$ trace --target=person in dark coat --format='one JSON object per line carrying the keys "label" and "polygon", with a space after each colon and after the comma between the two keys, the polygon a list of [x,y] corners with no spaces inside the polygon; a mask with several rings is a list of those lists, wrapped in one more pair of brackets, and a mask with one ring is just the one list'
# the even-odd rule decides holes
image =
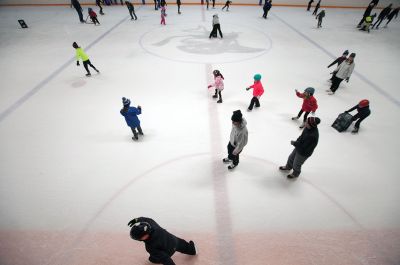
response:
{"label": "person in dark coat", "polygon": [[85,19],[84,21],[82,12],[83,10],[78,0],[71,0],[71,3],[76,10],[78,14],[80,22],[83,23],[85,23]]}
{"label": "person in dark coat", "polygon": [[392,11],[387,17],[388,20],[385,26],[384,25],[385,29],[387,26],[395,16],[396,19],[398,16],[398,12],[399,14],[400,7],[398,7]]}
{"label": "person in dark coat", "polygon": [[[133,135],[132,140],[138,140],[138,134],[140,135],[144,135],[142,129],[140,125],[140,121],[137,116],[141,114],[142,112],[141,106],[136,107],[138,108],[132,107],[130,107],[130,100],[124,97],[122,99],[123,104],[123,108],[120,112],[123,117],[124,115],[127,125],[131,128]],[[137,128],[138,132],[135,132]]]}
{"label": "person in dark coat", "polygon": [[181,0],[177,0],[178,14],[181,14],[180,10],[181,4]]}
{"label": "person in dark coat", "polygon": [[369,106],[369,100],[365,99],[363,100],[361,100],[358,104],[346,111],[344,112],[348,113],[352,111],[357,109],[357,114],[353,116],[352,120],[355,121],[356,121],[354,128],[352,131],[353,135],[354,134],[358,133],[361,122],[371,114],[371,112]]}
{"label": "person in dark coat", "polygon": [[310,0],[307,7],[307,11],[310,11],[311,6],[314,1],[312,0]]}
{"label": "person in dark coat", "polygon": [[366,17],[370,16],[371,13],[373,9],[376,5],[375,4],[371,2],[366,9],[364,13],[362,18],[357,26],[357,28],[360,28],[362,23],[364,22]]}
{"label": "person in dark coat", "polygon": [[325,16],[325,10],[323,9],[316,17],[317,20],[318,18],[318,22],[317,26],[318,28],[322,27],[322,21]]}
{"label": "person in dark coat", "polygon": [[131,17],[131,20],[137,20],[137,17],[135,13],[133,4],[131,2],[127,1],[125,1],[125,3],[127,7]]}
{"label": "person in dark coat", "polygon": [[[342,55],[343,56],[339,57],[333,61],[330,65],[327,66],[327,68],[329,68],[337,63],[338,65],[336,66],[338,66],[344,61],[347,59],[347,54],[348,56],[349,52],[348,50],[345,50]],[[332,76],[330,80],[333,81],[335,74],[333,71]]]}
{"label": "person in dark coat", "polygon": [[296,141],[291,141],[291,143],[295,148],[289,156],[287,162],[285,166],[280,166],[279,169],[283,171],[288,171],[293,169],[293,172],[286,177],[292,179],[299,177],[303,163],[311,156],[314,150],[318,143],[319,137],[319,132],[317,126],[320,122],[320,119],[317,117],[308,117],[306,124],[306,126],[301,134]]}
{"label": "person in dark coat", "polygon": [[97,5],[100,9],[99,13],[102,15],[104,15],[103,11],[102,6],[101,7],[102,1],[100,0],[96,0],[96,7]]}
{"label": "person in dark coat", "polygon": [[135,240],[144,242],[146,251],[150,254],[149,261],[153,263],[167,265],[175,265],[175,264],[171,257],[177,251],[184,254],[191,255],[196,255],[196,249],[193,241],[188,242],[170,233],[164,229],[157,223],[153,219],[145,217],[139,217],[129,221],[128,226],[131,227],[130,233],[130,237]]}
{"label": "person in dark coat", "polygon": [[316,6],[315,7],[314,11],[312,15],[317,15],[318,10],[320,7],[321,0],[319,0]]}
{"label": "person in dark coat", "polygon": [[383,9],[380,13],[378,17],[378,20],[373,24],[372,29],[376,26],[376,29],[379,29],[379,27],[382,21],[390,14],[392,5],[391,3],[390,5]]}
{"label": "person in dark coat", "polygon": [[272,6],[271,1],[266,0],[264,5],[263,8],[264,13],[263,14],[263,18],[266,19],[267,19],[268,12],[269,12]]}
{"label": "person in dark coat", "polygon": [[227,0],[225,4],[222,8],[223,11],[226,7],[228,9],[225,11],[229,11],[230,4],[233,2],[229,0]]}

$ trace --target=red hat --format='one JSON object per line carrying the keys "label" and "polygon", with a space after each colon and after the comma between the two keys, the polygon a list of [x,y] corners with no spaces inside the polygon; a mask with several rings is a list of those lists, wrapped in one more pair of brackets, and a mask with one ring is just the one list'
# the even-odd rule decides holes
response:
{"label": "red hat", "polygon": [[365,99],[364,99],[360,101],[358,105],[359,105],[360,108],[363,108],[369,106],[369,100]]}

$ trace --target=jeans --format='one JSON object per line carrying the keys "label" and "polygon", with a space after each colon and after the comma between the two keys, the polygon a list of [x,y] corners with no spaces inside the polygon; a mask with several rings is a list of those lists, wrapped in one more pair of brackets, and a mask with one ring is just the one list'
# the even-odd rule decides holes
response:
{"label": "jeans", "polygon": [[286,168],[289,169],[293,169],[293,175],[297,177],[299,176],[301,172],[301,168],[304,163],[308,158],[308,157],[301,155],[296,151],[296,147],[289,156],[287,161]]}

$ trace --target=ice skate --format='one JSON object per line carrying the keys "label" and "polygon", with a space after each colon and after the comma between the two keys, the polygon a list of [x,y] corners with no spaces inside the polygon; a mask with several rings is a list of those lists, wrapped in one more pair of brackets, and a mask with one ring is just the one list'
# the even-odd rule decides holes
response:
{"label": "ice skate", "polygon": [[291,169],[285,166],[281,166],[280,165],[279,170],[286,171],[290,170]]}
{"label": "ice skate", "polygon": [[237,165],[232,164],[227,167],[230,171],[231,170],[234,169]]}
{"label": "ice skate", "polygon": [[301,129],[303,129],[305,127],[305,123],[304,122],[298,127]]}
{"label": "ice skate", "polygon": [[248,107],[247,111],[250,112],[253,110],[249,108]]}
{"label": "ice skate", "polygon": [[287,175],[287,178],[290,179],[295,179],[299,176],[295,176],[292,172],[292,174]]}
{"label": "ice skate", "polygon": [[132,140],[137,141],[138,140],[138,136],[134,136],[133,135]]}
{"label": "ice skate", "polygon": [[353,134],[357,134],[359,130],[359,128],[354,127],[354,129],[350,132]]}
{"label": "ice skate", "polygon": [[218,95],[216,94],[211,97],[215,98],[218,98]]}
{"label": "ice skate", "polygon": [[225,163],[230,163],[233,161],[228,158],[224,158],[223,161]]}
{"label": "ice skate", "polygon": [[329,94],[327,95],[334,95],[336,93],[331,91],[327,93]]}
{"label": "ice skate", "polygon": [[298,120],[300,118],[296,116],[297,117],[293,117],[290,119],[294,120]]}
{"label": "ice skate", "polygon": [[193,241],[189,241],[189,244],[191,248],[188,254],[191,255],[196,255],[197,253],[194,242]]}
{"label": "ice skate", "polygon": [[216,102],[218,103],[222,103],[222,99],[220,99]]}
{"label": "ice skate", "polygon": [[86,76],[89,77],[91,76],[91,73],[87,73]]}

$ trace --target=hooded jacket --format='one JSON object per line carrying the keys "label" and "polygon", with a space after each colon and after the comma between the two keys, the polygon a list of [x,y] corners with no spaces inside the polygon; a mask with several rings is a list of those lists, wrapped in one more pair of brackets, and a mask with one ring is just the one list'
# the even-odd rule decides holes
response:
{"label": "hooded jacket", "polygon": [[355,65],[354,61],[351,63],[344,61],[343,63],[339,65],[335,71],[336,73],[336,77],[343,79],[350,78],[351,75],[354,69]]}
{"label": "hooded jacket", "polygon": [[254,81],[254,84],[248,87],[253,88],[253,96],[256,97],[261,97],[259,96],[263,95],[264,91],[263,86],[261,82],[262,81]]}
{"label": "hooded jacket", "polygon": [[130,107],[128,108],[124,108],[120,110],[121,115],[125,117],[126,122],[129,127],[135,127],[133,128],[140,126],[140,121],[137,116],[141,114],[141,110],[140,108]]}
{"label": "hooded jacket", "polygon": [[242,117],[242,121],[239,126],[236,126],[232,124],[232,128],[230,136],[230,144],[235,147],[234,151],[233,152],[237,153],[241,152],[245,145],[247,144],[248,140],[248,131],[246,125],[247,125],[247,121],[243,118]]}

